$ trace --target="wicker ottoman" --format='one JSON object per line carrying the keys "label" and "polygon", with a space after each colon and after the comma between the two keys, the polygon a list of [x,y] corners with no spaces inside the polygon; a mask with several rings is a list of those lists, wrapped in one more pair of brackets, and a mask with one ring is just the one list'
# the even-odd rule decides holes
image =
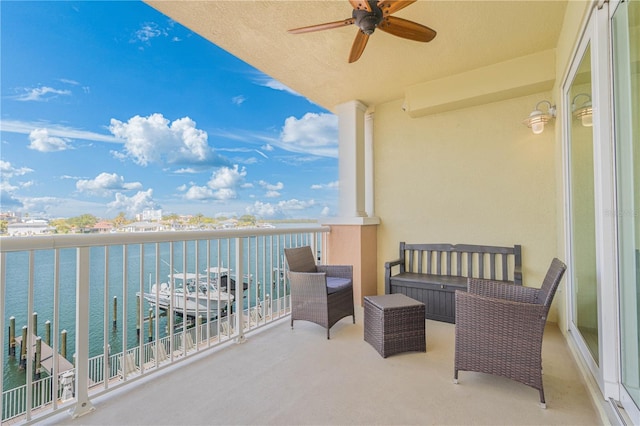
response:
{"label": "wicker ottoman", "polygon": [[425,320],[425,305],[421,302],[408,297],[402,294],[388,294],[390,295],[370,296],[364,296],[364,340],[372,345],[380,354],[384,358],[397,353],[409,351],[426,351]]}

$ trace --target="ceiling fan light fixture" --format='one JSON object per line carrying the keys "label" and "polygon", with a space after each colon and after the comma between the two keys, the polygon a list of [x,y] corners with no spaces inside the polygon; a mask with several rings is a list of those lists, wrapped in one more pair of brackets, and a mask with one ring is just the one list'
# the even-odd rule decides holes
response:
{"label": "ceiling fan light fixture", "polygon": [[359,27],[352,45],[348,62],[353,63],[360,58],[367,44],[369,36],[378,28],[382,31],[401,38],[422,42],[430,42],[436,35],[436,31],[421,24],[390,15],[416,2],[418,0],[348,0],[353,9],[351,17],[343,20],[291,29],[287,32],[294,34],[299,34],[336,28],[352,25]]}
{"label": "ceiling fan light fixture", "polygon": [[373,6],[371,11],[364,10],[358,9],[359,10],[353,9],[352,16],[355,20],[355,25],[364,33],[368,35],[372,34],[378,26],[382,20],[383,16],[382,11],[375,5],[371,5]]}

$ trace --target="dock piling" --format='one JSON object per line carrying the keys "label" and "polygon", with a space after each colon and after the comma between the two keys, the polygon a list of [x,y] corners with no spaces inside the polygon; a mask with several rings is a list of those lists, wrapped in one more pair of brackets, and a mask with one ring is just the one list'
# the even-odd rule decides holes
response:
{"label": "dock piling", "polygon": [[36,345],[34,365],[34,380],[39,380],[41,376],[41,370],[42,348],[42,340],[40,336],[36,336]]}
{"label": "dock piling", "polygon": [[16,349],[15,348],[16,344],[15,337],[15,317],[11,316],[9,320],[10,325],[9,326],[9,356],[13,358],[14,358],[16,354],[15,353]]}
{"label": "dock piling", "polygon": [[113,301],[113,309],[112,326],[114,331],[117,330],[117,296],[114,296]]}
{"label": "dock piling", "polygon": [[148,341],[151,342],[152,342],[153,338],[153,309],[151,308],[149,308],[149,313],[148,320],[149,318],[148,325]]}
{"label": "dock piling", "polygon": [[140,326],[141,328],[140,321],[140,316],[141,306],[140,297],[141,296],[137,295],[136,312],[136,331],[137,337],[139,342],[140,338]]}
{"label": "dock piling", "polygon": [[38,335],[38,316],[37,312],[33,312],[32,317],[33,315],[33,333],[34,335]]}
{"label": "dock piling", "polygon": [[25,369],[26,367],[27,348],[26,344],[27,340],[27,326],[25,325],[22,329],[22,339],[21,350],[19,368],[21,369]]}
{"label": "dock piling", "polygon": [[66,359],[67,357],[67,332],[66,330],[62,330],[61,335],[61,345],[60,349],[61,353],[61,356]]}
{"label": "dock piling", "polygon": [[48,319],[45,323],[45,343],[50,346],[51,346],[51,323]]}

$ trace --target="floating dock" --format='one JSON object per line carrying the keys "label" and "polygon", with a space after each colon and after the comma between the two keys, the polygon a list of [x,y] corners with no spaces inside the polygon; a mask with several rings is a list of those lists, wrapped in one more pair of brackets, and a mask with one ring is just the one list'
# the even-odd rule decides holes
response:
{"label": "floating dock", "polygon": [[[37,360],[38,354],[37,340],[40,340],[40,347],[39,351],[40,357],[40,368],[44,369],[51,376],[54,365],[57,359],[57,370],[59,374],[73,369],[75,366],[60,354],[54,354],[53,348],[33,334],[31,336],[33,351],[33,355]],[[16,344],[22,348],[22,344],[23,336],[16,336],[15,338]],[[20,353],[26,353],[26,350],[21,350]],[[36,364],[36,370],[38,367]]]}

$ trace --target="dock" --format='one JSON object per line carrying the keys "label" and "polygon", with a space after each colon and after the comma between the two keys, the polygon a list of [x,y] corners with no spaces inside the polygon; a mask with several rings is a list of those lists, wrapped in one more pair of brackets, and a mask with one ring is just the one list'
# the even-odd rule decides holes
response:
{"label": "dock", "polygon": [[[74,365],[61,355],[59,354],[54,354],[53,348],[41,340],[40,349],[40,365],[50,376],[52,373],[55,360],[57,361],[58,374],[74,369]],[[33,351],[33,356],[36,357],[36,342],[37,336],[32,334],[31,336]],[[22,347],[22,336],[16,336],[15,338],[16,344]]]}

